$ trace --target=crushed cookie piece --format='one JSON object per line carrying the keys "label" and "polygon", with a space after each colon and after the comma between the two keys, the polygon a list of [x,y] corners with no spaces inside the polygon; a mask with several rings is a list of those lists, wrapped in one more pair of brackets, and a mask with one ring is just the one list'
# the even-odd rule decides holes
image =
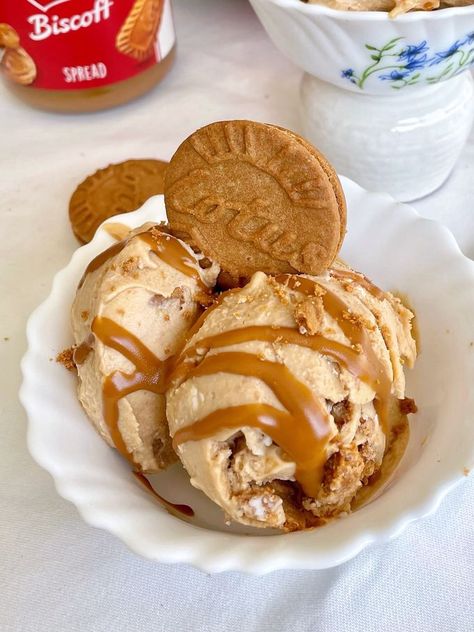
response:
{"label": "crushed cookie piece", "polygon": [[195,299],[201,306],[206,307],[210,306],[214,301],[214,297],[209,293],[204,292],[200,291],[195,295]]}
{"label": "crushed cookie piece", "polygon": [[160,241],[160,240],[163,235],[163,234],[167,234],[167,231],[162,229],[165,228],[160,225],[157,225],[152,228],[151,227],[150,233],[151,237],[156,241]]}
{"label": "crushed cookie piece", "polygon": [[332,406],[331,413],[338,429],[340,430],[344,425],[350,421],[353,413],[353,405],[348,398],[340,402],[336,403]]}
{"label": "crushed cookie piece", "polygon": [[185,302],[185,293],[184,288],[180,287],[175,287],[171,295],[171,298],[180,300],[179,301],[181,307]]}
{"label": "crushed cookie piece", "polygon": [[198,263],[202,270],[203,269],[209,269],[213,265],[211,260],[209,258],[205,257],[198,261]]}
{"label": "crushed cookie piece", "polygon": [[171,319],[170,318],[169,314],[165,313],[163,316],[163,320],[167,322]]}
{"label": "crushed cookie piece", "polygon": [[318,297],[322,297],[327,293],[325,288],[318,284],[315,284],[313,288],[313,292],[314,296]]}
{"label": "crushed cookie piece", "polygon": [[413,414],[417,412],[417,407],[414,399],[405,397],[406,398],[398,400],[399,404],[400,413],[403,415]]}
{"label": "crushed cookie piece", "polygon": [[126,260],[121,263],[121,270],[124,275],[136,276],[139,269],[139,257],[133,256]]}
{"label": "crushed cookie piece", "polygon": [[468,467],[464,467],[463,470],[464,477],[465,476],[469,476],[470,472],[470,469]]}
{"label": "crushed cookie piece", "polygon": [[86,321],[89,317],[89,311],[87,310],[82,310],[80,316],[83,321]]}
{"label": "crushed cookie piece", "polygon": [[322,300],[320,296],[313,296],[305,299],[296,305],[294,313],[295,320],[299,327],[301,332],[305,334],[314,335],[320,331],[324,317],[324,308]]}
{"label": "crushed cookie piece", "polygon": [[273,293],[280,301],[284,305],[289,305],[291,299],[287,291],[287,288],[276,281],[273,277],[269,277],[268,282],[272,287]]}
{"label": "crushed cookie piece", "polygon": [[68,371],[72,371],[76,370],[76,366],[73,359],[74,351],[74,347],[69,347],[57,354],[56,358],[56,362],[64,366]]}
{"label": "crushed cookie piece", "polygon": [[348,321],[362,329],[373,331],[376,329],[376,325],[363,317],[362,315],[353,312],[349,310],[345,310],[342,314],[343,318]]}

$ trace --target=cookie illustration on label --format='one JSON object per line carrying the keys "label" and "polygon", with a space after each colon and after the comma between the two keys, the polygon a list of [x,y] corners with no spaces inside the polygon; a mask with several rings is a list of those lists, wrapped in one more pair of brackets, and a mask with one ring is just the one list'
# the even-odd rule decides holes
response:
{"label": "cookie illustration on label", "polygon": [[22,48],[19,47],[17,48],[6,48],[0,62],[0,70],[8,79],[18,84],[25,86],[31,85],[34,81],[37,75],[36,65],[30,55]]}
{"label": "cookie illustration on label", "polygon": [[160,24],[163,12],[164,0],[135,0],[133,6],[118,34],[116,40],[116,48],[121,52],[139,61],[147,60],[153,53],[155,41]]}
{"label": "cookie illustration on label", "polygon": [[248,276],[259,270],[272,274],[295,272],[318,274],[331,265],[339,250],[345,230],[345,200],[337,175],[324,157],[308,143],[292,132],[270,125],[248,121],[224,121],[209,125],[197,131],[182,143],[172,158],[165,179],[165,200],[169,222],[172,230],[188,236],[188,241],[199,248],[210,258],[219,262],[224,270],[234,278]]}
{"label": "cookie illustration on label", "polygon": [[14,28],[9,25],[5,23],[0,23],[0,48],[10,48],[14,49],[20,47],[20,39],[18,34]]}
{"label": "cookie illustration on label", "polygon": [[93,237],[98,226],[105,220],[115,215],[136,210],[151,196],[164,193],[164,178],[168,163],[152,159],[138,159],[110,165],[97,171],[82,182],[73,193],[69,205],[69,215],[73,231],[77,238],[83,243],[89,242]]}

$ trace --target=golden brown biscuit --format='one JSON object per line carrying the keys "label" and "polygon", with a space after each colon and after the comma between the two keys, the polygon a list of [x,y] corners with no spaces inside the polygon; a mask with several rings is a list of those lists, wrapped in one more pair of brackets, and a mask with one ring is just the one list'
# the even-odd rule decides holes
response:
{"label": "golden brown biscuit", "polygon": [[0,48],[10,48],[14,49],[19,47],[20,43],[20,39],[17,32],[9,25],[5,23],[0,23]]}
{"label": "golden brown biscuit", "polygon": [[116,38],[116,48],[122,53],[140,61],[147,59],[152,55],[157,34],[160,24],[163,12],[164,0],[136,0]]}
{"label": "golden brown biscuit", "polygon": [[37,74],[36,65],[31,57],[23,48],[19,47],[20,48],[7,48],[4,53],[0,63],[0,69],[8,79],[18,84],[25,86],[30,85],[35,79]]}
{"label": "golden brown biscuit", "polygon": [[115,215],[136,210],[151,196],[163,193],[164,185],[164,176],[168,163],[152,159],[138,159],[110,165],[88,177],[78,186],[71,198],[69,205],[69,215],[73,231],[77,238],[83,243],[89,242],[93,237],[97,228],[104,220]]}
{"label": "golden brown biscuit", "polygon": [[248,276],[259,270],[272,274],[300,271],[318,275],[330,265],[338,253],[345,230],[345,207],[344,198],[338,178],[324,157],[312,147],[293,133],[275,126],[247,121],[221,121],[200,129],[183,142],[172,158],[165,180],[165,199],[168,217],[172,230],[184,234],[210,258],[217,261],[232,279]]}
{"label": "golden brown biscuit", "polygon": [[347,217],[347,213],[345,197],[336,171],[323,154],[322,154],[312,145],[305,139],[290,130],[277,126],[281,130],[288,133],[296,140],[308,149],[319,161],[330,181],[337,199],[340,216],[341,226],[341,230],[340,241],[338,247],[338,253],[342,245],[346,233]]}

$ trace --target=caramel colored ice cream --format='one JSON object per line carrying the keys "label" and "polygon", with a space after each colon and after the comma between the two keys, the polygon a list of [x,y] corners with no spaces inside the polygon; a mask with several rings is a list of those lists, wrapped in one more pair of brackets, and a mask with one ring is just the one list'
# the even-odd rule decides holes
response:
{"label": "caramel colored ice cream", "polygon": [[163,468],[176,459],[170,440],[165,413],[164,382],[168,358],[182,346],[185,334],[202,310],[201,305],[207,302],[218,273],[218,266],[196,254],[183,242],[168,234],[159,226],[145,225],[131,233],[129,237],[114,245],[90,263],[79,286],[72,310],[72,326],[76,347],[74,357],[79,379],[78,390],[79,399],[88,416],[103,438],[129,459],[137,470],[152,472]]}
{"label": "caramel colored ice cream", "polygon": [[374,287],[366,278],[340,263],[320,277],[282,275],[273,279],[258,271],[244,288],[226,292],[201,317],[188,335],[188,342],[173,364],[167,396],[167,415],[174,446],[195,487],[221,506],[228,518],[247,525],[292,530],[315,526],[349,510],[359,491],[380,468],[384,454],[404,421],[403,413],[411,408],[405,397],[404,367],[412,367],[417,350],[411,330],[412,313],[395,297]]}

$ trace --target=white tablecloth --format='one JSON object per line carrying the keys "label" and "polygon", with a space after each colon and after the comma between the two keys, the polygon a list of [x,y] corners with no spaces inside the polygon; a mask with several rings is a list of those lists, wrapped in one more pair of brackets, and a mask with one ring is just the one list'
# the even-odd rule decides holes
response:
{"label": "white tablecloth", "polygon": [[[0,632],[56,632],[221,631],[225,630],[363,632],[434,631],[473,632],[474,620],[472,591],[474,576],[474,479],[469,479],[447,498],[434,516],[410,526],[402,536],[387,545],[373,547],[341,567],[323,572],[278,572],[259,578],[232,573],[210,576],[186,566],[166,566],[139,559],[111,535],[83,524],[75,508],[57,495],[51,478],[32,461],[25,446],[26,418],[16,396],[20,382],[19,361],[25,349],[25,322],[29,313],[48,294],[53,274],[66,264],[77,245],[68,225],[67,199],[78,182],[98,167],[132,157],[170,157],[178,142],[202,124],[223,118],[248,118],[273,122],[298,130],[297,91],[301,73],[274,49],[245,0],[174,0],[179,44],[178,63],[161,87],[139,101],[113,111],[85,116],[60,116],[30,110],[0,89],[0,354],[0,427]],[[441,190],[414,205],[420,213],[448,223],[466,254],[474,258],[474,138],[473,134],[452,176]]]}

